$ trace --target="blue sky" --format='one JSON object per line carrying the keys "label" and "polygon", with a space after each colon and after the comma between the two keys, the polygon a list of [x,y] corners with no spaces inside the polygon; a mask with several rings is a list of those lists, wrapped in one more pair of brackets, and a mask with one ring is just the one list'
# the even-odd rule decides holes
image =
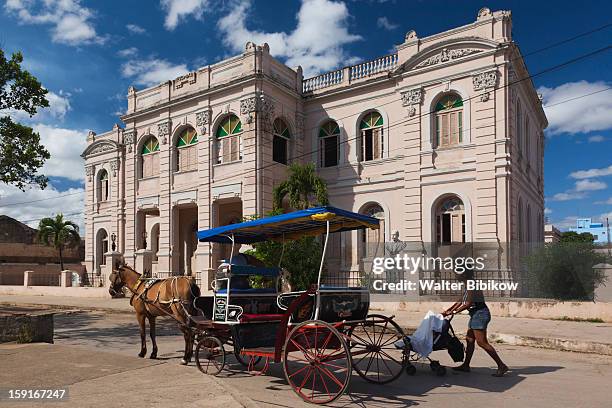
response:
{"label": "blue sky", "polygon": [[[143,88],[239,53],[247,40],[269,43],[273,54],[291,66],[301,65],[311,74],[387,54],[402,41],[406,32],[413,29],[422,37],[472,22],[483,3],[472,1],[375,1],[287,0],[282,2],[234,0],[89,1],[65,0],[7,0],[0,9],[0,44],[6,52],[23,51],[26,66],[50,92],[51,107],[33,118],[21,118],[39,131],[53,157],[43,170],[52,178],[48,190],[30,190],[24,193],[0,184],[0,212],[36,224],[37,219],[59,210],[69,214],[82,211],[83,168],[79,154],[84,147],[87,129],[102,132],[110,129],[126,106],[125,97],[129,85]],[[547,217],[561,227],[571,226],[577,216],[600,219],[612,211],[612,90],[551,107],[547,112],[550,124],[546,134],[545,167],[545,188]],[[525,55],[554,43],[607,24],[612,11],[612,3],[598,1],[566,2],[489,1],[486,6],[493,10],[504,9],[513,11],[513,37]],[[611,87],[612,52],[608,51],[580,62],[533,78],[548,105]],[[532,74],[610,44],[612,26],[604,30],[560,46],[527,56],[527,66]],[[82,223],[80,213],[71,217]],[[30,204],[6,205],[34,200]]]}

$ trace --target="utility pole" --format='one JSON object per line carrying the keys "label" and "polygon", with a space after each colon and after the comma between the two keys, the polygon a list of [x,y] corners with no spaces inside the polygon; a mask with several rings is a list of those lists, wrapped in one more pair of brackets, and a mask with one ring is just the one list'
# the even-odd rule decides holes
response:
{"label": "utility pole", "polygon": [[607,237],[608,256],[610,258],[612,258],[612,252],[611,241],[610,232],[609,217],[606,217],[606,221]]}

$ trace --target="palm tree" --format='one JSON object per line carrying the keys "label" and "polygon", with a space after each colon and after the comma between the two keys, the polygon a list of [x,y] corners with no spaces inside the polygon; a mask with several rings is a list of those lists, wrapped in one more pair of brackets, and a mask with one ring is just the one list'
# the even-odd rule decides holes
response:
{"label": "palm tree", "polygon": [[314,163],[308,163],[303,165],[298,163],[293,163],[288,168],[289,174],[288,178],[273,189],[273,205],[274,209],[280,209],[284,198],[288,196],[290,206],[297,210],[307,209],[313,205],[328,205],[329,201],[326,182],[316,174]]}
{"label": "palm tree", "polygon": [[38,229],[38,241],[47,245],[53,245],[59,252],[59,257],[61,269],[63,272],[64,268],[62,249],[65,247],[74,247],[80,242],[79,227],[74,223],[64,219],[63,214],[57,214],[55,218],[44,218],[40,221]]}

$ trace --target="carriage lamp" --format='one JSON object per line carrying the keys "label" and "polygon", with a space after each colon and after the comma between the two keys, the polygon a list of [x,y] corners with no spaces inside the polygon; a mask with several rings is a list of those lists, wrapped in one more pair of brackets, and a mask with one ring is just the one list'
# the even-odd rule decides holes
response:
{"label": "carriage lamp", "polygon": [[147,236],[147,232],[145,231],[144,230],[142,234],[143,242],[143,248],[146,249],[147,247],[147,240],[146,242]]}
{"label": "carriage lamp", "polygon": [[115,233],[112,233],[111,236],[111,249],[114,253],[116,250],[116,239],[117,237]]}

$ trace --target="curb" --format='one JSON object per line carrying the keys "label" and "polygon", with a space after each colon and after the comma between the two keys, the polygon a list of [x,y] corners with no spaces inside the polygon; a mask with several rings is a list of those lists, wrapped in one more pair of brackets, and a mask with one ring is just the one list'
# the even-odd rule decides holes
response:
{"label": "curb", "polygon": [[84,311],[89,311],[93,312],[97,311],[101,312],[116,313],[133,314],[135,310],[131,309],[122,309],[112,308],[80,306],[72,305],[63,305],[44,303],[24,303],[4,302],[0,302],[0,306],[27,307],[25,308],[32,307],[30,308],[44,307],[50,309],[65,311],[67,313],[74,313]]}
{"label": "curb", "polygon": [[[497,333],[487,333],[492,343],[496,343],[509,345],[524,346],[561,351],[606,355],[612,356],[612,343],[592,342],[568,339],[547,337],[527,336],[511,334]],[[416,331],[417,327],[401,326],[405,333],[412,333]],[[459,338],[464,339],[465,335],[458,334]]]}

